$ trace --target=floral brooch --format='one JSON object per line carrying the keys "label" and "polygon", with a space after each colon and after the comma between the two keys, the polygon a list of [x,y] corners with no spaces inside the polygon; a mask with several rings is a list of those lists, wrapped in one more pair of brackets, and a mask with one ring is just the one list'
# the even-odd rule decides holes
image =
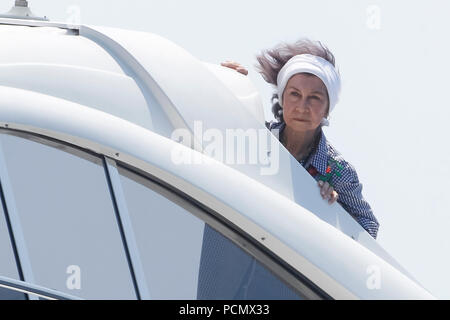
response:
{"label": "floral brooch", "polygon": [[328,159],[328,165],[326,169],[326,174],[319,177],[319,180],[326,182],[327,182],[331,185],[330,181],[333,175],[335,175],[339,177],[343,176],[342,175],[343,166],[335,160],[331,159]]}

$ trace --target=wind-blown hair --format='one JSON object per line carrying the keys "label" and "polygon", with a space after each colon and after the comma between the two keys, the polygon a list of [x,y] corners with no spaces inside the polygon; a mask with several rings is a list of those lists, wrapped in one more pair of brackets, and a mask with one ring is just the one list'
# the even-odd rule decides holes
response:
{"label": "wind-blown hair", "polygon": [[[303,38],[292,44],[283,42],[270,49],[264,50],[256,56],[258,62],[255,66],[256,70],[261,74],[265,81],[277,88],[277,77],[279,72],[289,59],[298,54],[310,54],[318,56],[330,62],[335,67],[335,59],[330,50],[319,41],[313,41],[307,38]],[[275,119],[284,122],[282,111],[282,109],[278,102],[278,95],[276,91],[271,98],[272,105],[272,109]],[[329,106],[328,104],[327,117],[329,110]]]}

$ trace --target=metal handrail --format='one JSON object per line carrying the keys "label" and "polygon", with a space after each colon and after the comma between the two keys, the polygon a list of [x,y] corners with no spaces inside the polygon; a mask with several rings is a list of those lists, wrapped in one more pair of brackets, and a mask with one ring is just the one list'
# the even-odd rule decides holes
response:
{"label": "metal handrail", "polygon": [[83,300],[82,298],[64,293],[56,290],[51,289],[34,284],[19,280],[10,278],[4,276],[0,276],[0,287],[27,294],[31,294],[45,299],[52,300]]}

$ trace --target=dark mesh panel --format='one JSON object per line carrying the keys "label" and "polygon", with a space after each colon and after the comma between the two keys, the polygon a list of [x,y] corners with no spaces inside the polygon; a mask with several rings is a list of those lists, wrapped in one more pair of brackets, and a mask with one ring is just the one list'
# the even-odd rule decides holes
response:
{"label": "dark mesh panel", "polygon": [[199,275],[197,299],[235,299],[239,300],[254,299],[299,299],[301,298],[252,257],[223,236],[207,225],[205,225]]}

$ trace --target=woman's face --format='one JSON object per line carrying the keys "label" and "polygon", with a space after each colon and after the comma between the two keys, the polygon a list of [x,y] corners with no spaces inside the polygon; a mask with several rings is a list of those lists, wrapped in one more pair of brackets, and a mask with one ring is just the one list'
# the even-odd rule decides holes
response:
{"label": "woman's face", "polygon": [[328,103],[328,94],[325,86],[321,79],[316,76],[311,74],[299,73],[291,77],[288,81],[283,94],[283,117],[287,126],[296,131],[305,131],[314,130],[320,125],[322,118],[327,115]]}

